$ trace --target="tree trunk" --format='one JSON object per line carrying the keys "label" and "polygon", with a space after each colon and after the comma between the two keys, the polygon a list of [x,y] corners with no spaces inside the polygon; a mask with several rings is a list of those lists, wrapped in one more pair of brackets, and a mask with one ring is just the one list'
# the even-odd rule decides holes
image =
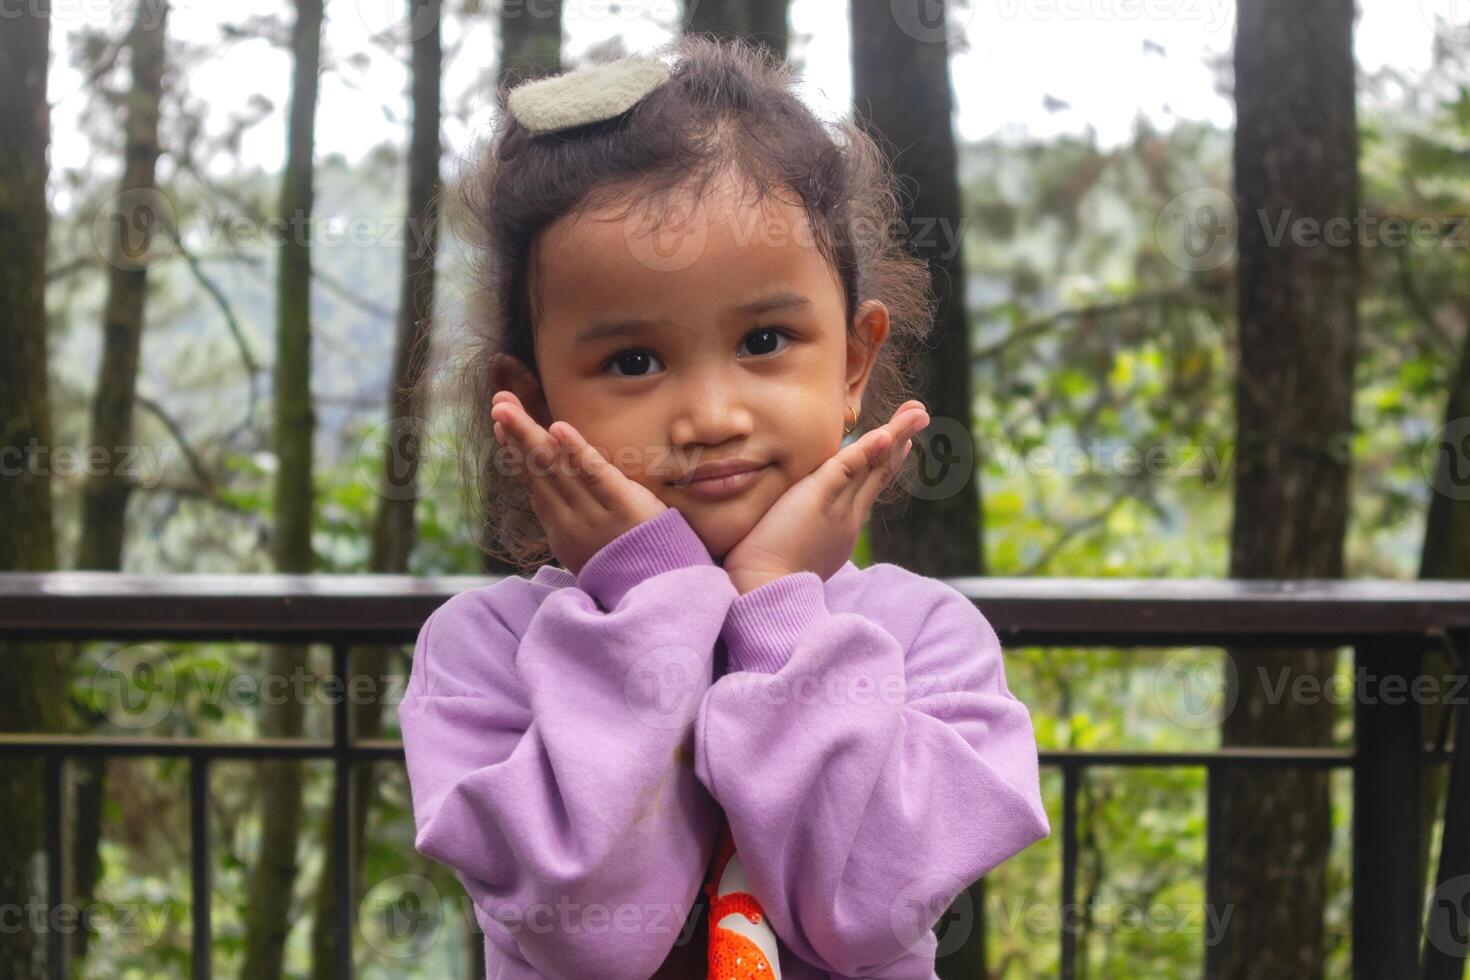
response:
{"label": "tree trunk", "polygon": [[553,74],[560,70],[562,37],[562,2],[558,1],[535,4],[502,4],[498,23],[500,35],[499,62],[497,69],[497,84],[501,86]]}
{"label": "tree trunk", "polygon": [[[1239,364],[1237,374],[1237,461],[1229,575],[1240,578],[1341,577],[1348,514],[1359,258],[1355,235],[1296,242],[1292,227],[1327,229],[1328,220],[1355,217],[1358,187],[1352,0],[1304,0],[1284,6],[1267,0],[1240,0],[1235,51],[1236,99],[1235,186],[1239,215]],[[1319,769],[1225,769],[1219,782],[1218,819],[1210,824],[1210,904],[1220,914],[1231,911],[1229,934],[1207,952],[1207,975],[1232,978],[1315,978],[1324,975],[1326,871],[1331,828],[1327,771]],[[1325,690],[1335,664],[1335,650],[1231,649],[1233,708],[1221,722],[1224,746],[1330,746],[1335,705],[1330,698],[1271,698],[1267,685],[1309,676]],[[1283,220],[1288,232],[1272,244]]]}
{"label": "tree trunk", "polygon": [[[156,176],[168,6],[166,2],[140,6],[129,36],[131,86],[126,102],[124,165],[110,241],[108,287],[102,322],[102,351],[92,409],[90,445],[103,462],[101,470],[90,473],[84,486],[76,568],[84,570],[121,571],[125,531],[125,518],[132,482],[123,469],[133,438],[133,409],[146,302],[148,268],[163,215],[158,213]],[[75,761],[76,811],[72,846],[75,876],[72,895],[79,908],[90,904],[100,872],[100,829],[108,759],[97,757]],[[79,929],[73,933],[73,956],[78,963],[85,958],[91,930]]]}
{"label": "tree trunk", "polygon": [[[0,34],[0,130],[5,134],[6,147],[0,158],[0,316],[0,445],[20,452],[5,462],[11,473],[0,480],[0,572],[48,571],[56,569],[50,489],[52,438],[47,379],[46,250],[49,223],[46,200],[49,111],[46,89],[50,25],[49,4],[43,0],[7,22]],[[38,758],[0,755],[0,813],[4,813],[4,832],[0,834],[0,907],[14,908],[45,899],[42,765]],[[66,663],[60,643],[0,642],[0,732],[61,732],[64,722]],[[43,975],[46,933],[32,928],[8,929],[0,946],[0,980],[24,980]]]}
{"label": "tree trunk", "polygon": [[[869,131],[893,146],[895,169],[916,194],[903,213],[917,254],[928,260],[938,304],[933,348],[920,355],[920,393],[934,421],[929,430],[936,459],[955,438],[972,447],[969,332],[964,300],[964,269],[959,232],[962,213],[952,119],[953,106],[944,4],[932,5],[935,21],[904,21],[888,4],[854,0],[850,5],[854,109]],[[894,563],[934,577],[986,574],[980,516],[983,509],[978,469],[971,453],[959,452],[960,464],[969,468],[954,492],[927,499],[916,498],[899,508],[876,509],[869,524],[873,561]],[[941,951],[936,968],[945,979],[985,975],[984,880],[974,883],[941,920]],[[948,930],[964,928],[963,938]]]}
{"label": "tree trunk", "polygon": [[[408,163],[408,191],[405,244],[394,362],[387,393],[388,416],[384,474],[372,532],[370,570],[374,573],[406,574],[416,535],[415,508],[419,494],[417,476],[427,421],[422,386],[431,342],[439,204],[442,46],[439,25],[442,12],[439,0],[409,1],[409,15],[430,18],[434,27],[413,39],[411,62],[413,117]],[[346,690],[368,690],[374,696],[350,704],[352,734],[355,739],[377,738],[382,734],[383,696],[393,648],[365,645],[350,651],[349,670],[353,677]],[[336,950],[334,881],[337,858],[330,813],[322,832],[326,858],[317,891],[313,933],[313,978],[331,980],[336,958],[352,952]],[[356,881],[361,867],[362,845],[376,785],[373,762],[359,764],[353,771],[351,880]]]}
{"label": "tree trunk", "polygon": [[789,47],[789,0],[689,0],[685,0],[684,9],[683,28],[686,33],[710,33],[724,37],[740,37],[753,43],[763,45],[779,58],[786,58]]}
{"label": "tree trunk", "polygon": [[[938,304],[933,349],[921,356],[919,385],[931,417],[969,438],[972,429],[969,340],[963,288],[964,268],[959,234],[962,211],[956,170],[957,155],[951,121],[953,105],[943,27],[935,27],[937,37],[906,29],[884,4],[851,3],[853,82],[855,113],[896,150],[895,165],[906,186],[917,188],[904,213],[917,254],[928,260]],[[897,563],[935,577],[985,574],[978,467],[969,461],[974,454],[959,453],[970,470],[963,485],[935,500],[913,499],[900,514],[878,514],[871,527],[874,560]],[[931,424],[930,435],[945,434]]]}
{"label": "tree trunk", "polygon": [[[274,426],[277,460],[274,496],[273,560],[278,573],[308,574],[313,568],[311,537],[314,499],[312,454],[314,415],[310,386],[311,355],[310,298],[311,277],[310,224],[313,207],[313,149],[324,0],[297,0],[292,46],[295,69],[289,113],[287,155],[278,209],[287,229],[280,245],[277,290],[277,349],[274,376]],[[259,770],[261,830],[259,851],[248,881],[242,980],[279,977],[292,916],[292,892],[297,872],[296,855],[301,815],[302,763],[282,760],[262,763]],[[261,705],[258,731],[266,738],[296,738],[301,736],[304,706],[298,698],[286,696]],[[265,677],[289,678],[295,668],[306,669],[308,646],[271,644],[265,649]]]}
{"label": "tree trunk", "polygon": [[102,350],[91,414],[91,446],[103,461],[100,472],[91,472],[84,486],[77,568],[88,570],[120,571],[127,504],[133,481],[118,471],[123,465],[133,437],[133,405],[145,311],[148,266],[155,233],[160,234],[155,169],[160,150],[158,135],[164,61],[164,21],[167,3],[158,6],[156,17],[152,5],[141,6],[129,35],[132,86],[126,101],[124,171],[119,187],[118,211],[112,215],[107,294],[103,312]]}
{"label": "tree trunk", "polygon": [[[1430,448],[1436,455],[1436,472],[1431,488],[1419,574],[1420,579],[1470,579],[1470,497],[1465,494],[1467,475],[1456,468],[1463,456],[1453,438],[1464,438],[1465,419],[1470,418],[1470,325],[1468,323],[1457,363],[1449,382],[1443,429],[1436,436],[1437,443]],[[1422,774],[1421,815],[1419,842],[1419,879],[1425,892],[1432,887],[1433,869],[1428,867],[1428,854],[1436,819],[1443,807],[1448,766],[1426,765]],[[1433,650],[1423,657],[1422,670],[1425,675],[1438,678],[1443,692],[1453,691],[1455,668],[1444,650]],[[1433,700],[1422,706],[1421,731],[1434,739],[1447,719],[1447,705]]]}

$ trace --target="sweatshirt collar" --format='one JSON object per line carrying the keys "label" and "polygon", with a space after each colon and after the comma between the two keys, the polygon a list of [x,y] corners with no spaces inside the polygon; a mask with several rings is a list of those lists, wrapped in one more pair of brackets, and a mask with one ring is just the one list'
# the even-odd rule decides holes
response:
{"label": "sweatshirt collar", "polygon": [[568,587],[576,584],[576,577],[566,569],[547,564],[539,567],[533,577],[532,581],[549,585],[554,588]]}

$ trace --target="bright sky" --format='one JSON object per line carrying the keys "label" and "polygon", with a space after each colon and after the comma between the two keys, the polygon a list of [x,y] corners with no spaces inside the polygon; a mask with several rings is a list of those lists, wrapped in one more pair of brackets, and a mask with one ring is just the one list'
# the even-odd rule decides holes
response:
{"label": "bright sky", "polygon": [[[972,0],[950,7],[951,27],[962,30],[970,49],[954,54],[951,67],[960,137],[971,141],[994,135],[1043,138],[1095,128],[1100,145],[1113,146],[1130,138],[1140,113],[1162,130],[1178,118],[1209,120],[1224,127],[1233,120],[1233,105],[1219,94],[1207,60],[1228,54],[1234,34],[1234,0]],[[382,104],[407,120],[407,67],[368,41],[402,19],[403,0],[327,0],[326,45],[338,60],[362,50],[372,58],[367,68],[324,78],[318,111],[316,151],[357,157],[384,140],[406,140],[405,124],[385,118]],[[275,103],[272,115],[249,132],[241,150],[247,161],[272,170],[283,160],[284,116],[291,70],[288,54],[260,42],[245,42],[187,75],[188,92],[209,104],[211,132],[232,114],[244,112],[248,95],[258,92]],[[1470,21],[1468,0],[1359,0],[1357,58],[1368,71],[1389,65],[1408,71],[1429,67],[1435,23],[1462,28]],[[81,77],[70,65],[68,35],[87,25],[102,26],[130,16],[136,0],[53,0],[51,99],[58,104],[53,119],[52,168],[86,167],[90,149],[78,126]],[[806,63],[806,98],[825,116],[845,113],[851,93],[846,0],[793,0],[793,31],[813,36],[795,43],[792,54]],[[565,0],[566,56],[574,62],[594,46],[620,34],[630,50],[649,50],[668,39],[677,21],[678,0]],[[210,0],[173,0],[168,27],[170,37],[201,44],[215,44],[223,16],[237,23],[249,14],[285,11],[285,0],[239,0],[225,8]],[[495,36],[487,18],[460,37],[457,17],[446,31],[445,45],[463,44],[445,76],[445,100],[459,100],[494,62]],[[446,118],[445,135],[452,155],[465,151],[474,132]],[[472,128],[485,123],[488,100],[474,98]],[[501,0],[531,12],[547,0]],[[1043,107],[1048,96],[1068,106],[1053,113]]]}

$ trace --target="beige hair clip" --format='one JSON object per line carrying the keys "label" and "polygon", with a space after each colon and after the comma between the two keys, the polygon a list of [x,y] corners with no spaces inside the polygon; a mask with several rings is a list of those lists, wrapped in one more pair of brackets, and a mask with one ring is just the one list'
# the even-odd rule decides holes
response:
{"label": "beige hair clip", "polygon": [[507,101],[508,109],[525,129],[538,135],[615,117],[629,109],[669,77],[669,68],[661,59],[639,54],[634,54],[609,62],[523,83],[510,90]]}

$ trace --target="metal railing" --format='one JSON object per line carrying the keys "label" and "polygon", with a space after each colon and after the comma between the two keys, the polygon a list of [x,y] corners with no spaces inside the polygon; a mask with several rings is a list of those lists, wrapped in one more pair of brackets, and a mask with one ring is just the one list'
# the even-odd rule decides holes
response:
{"label": "metal railing", "polygon": [[[1461,675],[1470,645],[1470,583],[1435,581],[1036,579],[969,577],[946,580],[981,609],[1005,646],[1165,647],[1190,645],[1316,648],[1353,645],[1358,665],[1381,677],[1414,675],[1421,654],[1432,647],[1449,650]],[[1418,872],[1419,780],[1424,765],[1451,765],[1437,883],[1470,874],[1470,757],[1465,748],[1470,706],[1459,700],[1454,748],[1423,741],[1417,702],[1359,699],[1355,705],[1355,748],[1227,748],[1198,752],[1042,750],[1040,764],[1061,770],[1062,908],[1076,907],[1077,809],[1081,772],[1090,766],[1206,768],[1209,822],[1218,817],[1220,772],[1235,767],[1346,768],[1353,772],[1353,973],[1360,978],[1409,977],[1442,980],[1462,976],[1465,959],[1443,943],[1420,942],[1427,928]],[[0,641],[177,640],[328,644],[332,650],[332,677],[346,690],[351,646],[411,644],[429,613],[452,595],[494,581],[485,577],[229,575],[144,576],[86,572],[0,575]],[[61,904],[65,874],[61,811],[67,759],[104,756],[184,757],[189,760],[190,831],[193,908],[192,976],[206,979],[211,973],[210,870],[207,793],[211,762],[222,759],[331,759],[334,769],[333,883],[338,977],[351,978],[356,885],[352,876],[352,767],[359,762],[403,759],[401,742],[353,738],[347,697],[333,702],[331,740],[223,740],[0,733],[0,753],[40,756],[44,765],[48,906]],[[51,928],[47,939],[50,977],[65,977],[68,953],[63,932]],[[1061,929],[1061,976],[1072,977],[1077,957],[1075,930]]]}

